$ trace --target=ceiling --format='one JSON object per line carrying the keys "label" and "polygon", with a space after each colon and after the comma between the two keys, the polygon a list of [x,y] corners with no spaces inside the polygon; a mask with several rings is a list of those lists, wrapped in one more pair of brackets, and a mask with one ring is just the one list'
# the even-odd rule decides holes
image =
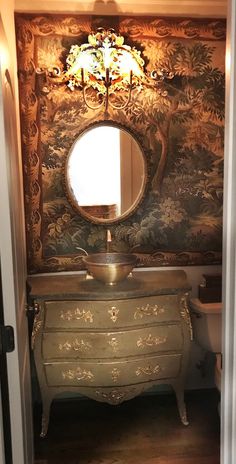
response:
{"label": "ceiling", "polygon": [[87,14],[110,15],[125,15],[129,14],[142,15],[154,15],[183,16],[204,17],[226,17],[227,13],[227,0],[150,0],[146,2],[142,0],[121,0],[117,1],[113,0],[96,0],[92,1],[68,0],[15,0],[15,11],[22,12],[43,13],[47,12],[70,13],[68,12]]}

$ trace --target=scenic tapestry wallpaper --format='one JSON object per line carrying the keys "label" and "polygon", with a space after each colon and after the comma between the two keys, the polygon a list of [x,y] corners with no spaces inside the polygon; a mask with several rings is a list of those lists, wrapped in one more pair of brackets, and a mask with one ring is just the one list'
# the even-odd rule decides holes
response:
{"label": "scenic tapestry wallpaper", "polygon": [[[81,269],[83,265],[78,247],[89,252],[105,251],[107,227],[87,221],[70,203],[65,188],[65,164],[70,149],[76,139],[85,129],[98,122],[109,121],[128,129],[139,142],[146,160],[147,174],[145,193],[136,211],[127,218],[109,226],[112,237],[111,251],[133,252],[138,256],[139,266],[214,264],[221,262],[224,129],[224,90],[225,21],[207,19],[140,17],[107,17],[52,15],[43,16],[18,14],[16,20],[24,177],[27,245],[28,249],[28,269],[30,273]],[[166,92],[159,93],[151,88],[143,88],[141,92],[134,89],[131,103],[123,110],[91,110],[84,104],[80,90],[71,91],[66,85],[48,83],[45,69],[56,66],[63,70],[71,45],[87,42],[88,34],[100,27],[112,27],[125,38],[126,43],[140,49],[144,59],[147,72],[160,68],[169,69],[175,75],[167,84]]]}

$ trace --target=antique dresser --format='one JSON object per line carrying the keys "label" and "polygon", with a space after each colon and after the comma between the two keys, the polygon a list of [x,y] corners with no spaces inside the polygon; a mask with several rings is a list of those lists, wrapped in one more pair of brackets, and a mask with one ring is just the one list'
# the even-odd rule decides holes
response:
{"label": "antique dresser", "polygon": [[43,405],[41,437],[47,434],[51,401],[57,394],[65,392],[75,392],[97,400],[115,405],[132,398],[154,385],[163,384],[170,384],[175,391],[180,417],[183,424],[188,425],[184,400],[184,386],[192,333],[188,307],[188,293],[190,289],[184,271],[174,270],[155,271],[151,270],[145,271],[136,270],[124,281],[114,286],[107,286],[83,274],[75,274],[51,276],[31,276],[28,282],[31,288],[31,296],[34,303],[35,315],[31,341]]}

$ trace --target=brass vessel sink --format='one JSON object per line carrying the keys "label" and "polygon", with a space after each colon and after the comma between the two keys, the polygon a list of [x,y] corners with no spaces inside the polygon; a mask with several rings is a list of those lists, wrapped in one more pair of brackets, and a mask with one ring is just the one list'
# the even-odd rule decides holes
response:
{"label": "brass vessel sink", "polygon": [[87,269],[94,279],[101,281],[106,284],[113,285],[125,279],[129,274],[135,266],[137,260],[135,256],[131,254],[125,253],[113,253],[106,252],[102,253],[97,253],[82,257]]}

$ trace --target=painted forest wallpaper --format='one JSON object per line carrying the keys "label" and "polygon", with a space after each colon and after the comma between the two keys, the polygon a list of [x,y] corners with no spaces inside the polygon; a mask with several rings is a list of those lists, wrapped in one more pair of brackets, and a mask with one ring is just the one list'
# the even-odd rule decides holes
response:
{"label": "painted forest wallpaper", "polygon": [[[128,129],[139,142],[146,160],[147,174],[145,193],[139,205],[130,216],[109,226],[112,237],[112,251],[132,252],[137,254],[139,266],[192,265],[217,264],[221,262],[222,238],[223,159],[224,147],[224,74],[226,25],[224,20],[180,18],[140,17],[113,17],[50,15],[45,16],[16,14],[18,62],[24,179],[28,265],[29,273],[83,269],[79,248],[85,249],[88,253],[106,250],[106,226],[89,222],[70,203],[65,187],[65,165],[68,154],[74,142],[87,127],[106,121]],[[126,43],[141,51],[147,73],[160,68],[173,72],[174,76],[166,85],[166,92],[160,93],[151,88],[145,87],[140,91],[133,89],[131,103],[123,110],[109,109],[106,115],[103,109],[91,110],[85,106],[80,89],[73,92],[65,85],[48,82],[45,70],[55,65],[63,71],[71,45],[87,42],[88,34],[100,27],[112,27],[125,38]],[[118,96],[121,102],[124,97],[121,92]]]}

